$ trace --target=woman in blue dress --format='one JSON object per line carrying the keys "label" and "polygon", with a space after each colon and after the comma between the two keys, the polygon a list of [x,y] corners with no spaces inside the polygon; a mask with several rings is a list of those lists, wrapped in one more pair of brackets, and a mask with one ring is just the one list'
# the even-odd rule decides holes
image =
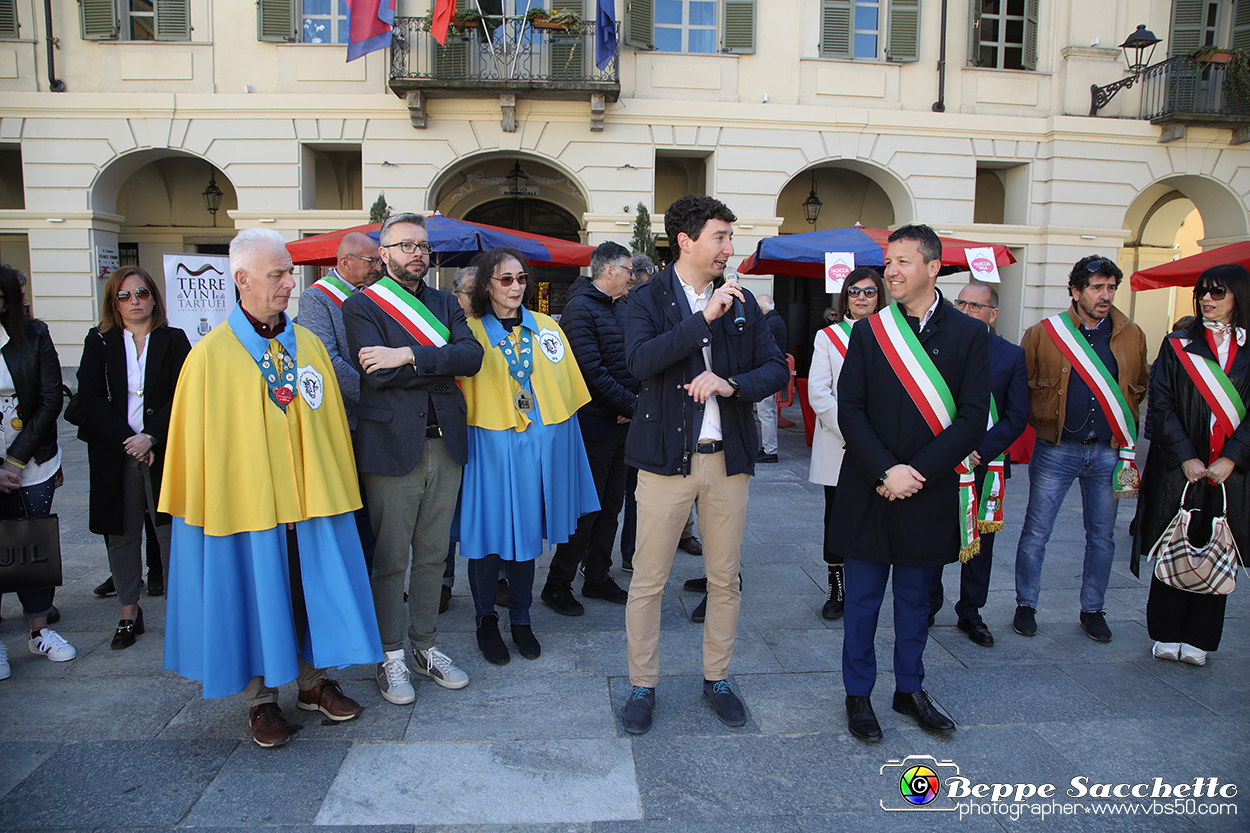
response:
{"label": "woman in blue dress", "polygon": [[538,659],[542,649],[532,630],[530,616],[536,558],[544,552],[543,538],[552,546],[569,540],[580,516],[600,508],[576,416],[577,409],[590,400],[589,394],[565,336],[551,317],[526,309],[537,292],[520,252],[502,247],[490,250],[476,260],[478,278],[472,290],[470,328],[486,350],[480,373],[460,380],[466,396],[469,452],[464,472],[460,528],[461,552],[469,561],[469,581],[476,609],[477,641],[486,660],[499,666],[509,662],[510,654],[502,639],[494,606],[500,561],[505,565],[509,586],[509,618],[514,645],[525,659]]}

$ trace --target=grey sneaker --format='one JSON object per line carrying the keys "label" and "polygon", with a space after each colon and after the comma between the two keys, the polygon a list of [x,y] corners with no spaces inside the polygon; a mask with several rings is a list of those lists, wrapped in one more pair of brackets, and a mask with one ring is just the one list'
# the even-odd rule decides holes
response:
{"label": "grey sneaker", "polygon": [[415,700],[415,691],[411,683],[408,669],[404,661],[404,654],[402,649],[384,652],[384,660],[377,668],[377,680],[380,692],[384,699],[391,703],[399,705],[412,704]]}
{"label": "grey sneaker", "polygon": [[470,681],[467,674],[453,664],[449,658],[435,647],[431,647],[428,651],[414,650],[414,660],[415,670],[428,676],[442,687],[450,689],[460,689],[466,687]]}

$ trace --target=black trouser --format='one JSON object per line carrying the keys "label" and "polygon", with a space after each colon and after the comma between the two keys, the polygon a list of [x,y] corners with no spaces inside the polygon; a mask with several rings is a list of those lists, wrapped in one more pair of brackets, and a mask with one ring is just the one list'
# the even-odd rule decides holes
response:
{"label": "black trouser", "polygon": [[566,543],[558,545],[550,565],[547,584],[551,586],[571,586],[579,563],[585,558],[585,581],[592,585],[601,583],[608,578],[619,515],[625,498],[627,467],[624,461],[624,446],[629,427],[629,423],[619,423],[614,425],[606,440],[585,442],[586,451],[600,504],[600,511],[581,516],[574,533]]}
{"label": "black trouser", "polygon": [[[996,533],[980,533],[980,549],[977,555],[961,566],[960,595],[955,607],[958,619],[975,621],[979,616],[979,611],[987,602]],[[943,605],[942,569],[936,569],[930,591],[931,615],[936,615]],[[980,488],[985,482],[987,467],[981,466],[974,469],[974,479]]]}

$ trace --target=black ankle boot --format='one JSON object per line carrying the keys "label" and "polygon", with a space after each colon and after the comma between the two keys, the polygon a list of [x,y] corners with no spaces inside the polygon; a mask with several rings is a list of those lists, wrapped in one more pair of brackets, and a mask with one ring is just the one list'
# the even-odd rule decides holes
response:
{"label": "black ankle boot", "polygon": [[843,565],[829,565],[828,570],[829,585],[828,596],[821,613],[822,617],[827,620],[835,620],[841,618],[844,610],[845,594]]}
{"label": "black ankle boot", "polygon": [[496,665],[506,665],[510,660],[510,655],[499,631],[497,615],[492,614],[484,617],[477,628],[477,641],[485,659],[489,662]]}

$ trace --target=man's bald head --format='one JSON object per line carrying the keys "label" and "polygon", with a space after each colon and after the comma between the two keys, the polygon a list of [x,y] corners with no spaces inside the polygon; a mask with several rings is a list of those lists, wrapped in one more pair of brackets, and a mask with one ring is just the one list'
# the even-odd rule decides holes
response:
{"label": "man's bald head", "polygon": [[375,282],[380,274],[381,266],[377,245],[368,235],[358,232],[353,232],[343,236],[338,245],[336,269],[340,276],[354,286],[369,285]]}

